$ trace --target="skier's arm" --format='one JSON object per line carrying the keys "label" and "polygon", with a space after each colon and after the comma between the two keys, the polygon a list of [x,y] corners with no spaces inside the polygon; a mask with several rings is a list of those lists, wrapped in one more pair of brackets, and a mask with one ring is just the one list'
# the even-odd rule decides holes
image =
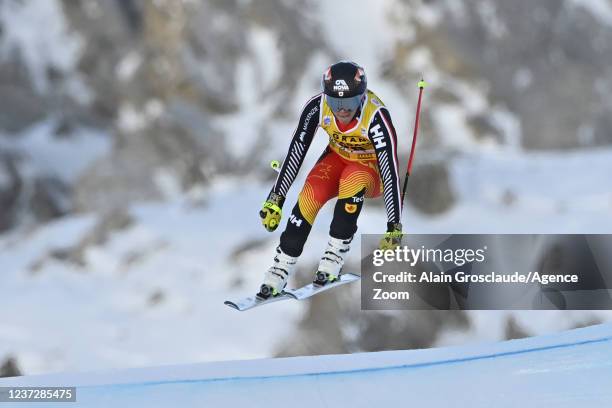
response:
{"label": "skier's arm", "polygon": [[280,169],[278,176],[266,201],[260,213],[264,227],[269,231],[274,231],[277,227],[281,217],[283,204],[286,196],[299,171],[319,125],[320,117],[322,94],[318,94],[309,100],[305,105],[301,112],[299,121],[292,138],[287,155]]}
{"label": "skier's arm", "polygon": [[321,97],[321,93],[308,101],[302,110],[298,124],[294,132],[287,155],[280,169],[279,174],[271,191],[286,198],[289,189],[296,177],[301,166],[315,134],[319,124]]}
{"label": "skier's arm", "polygon": [[385,107],[381,107],[373,117],[368,130],[368,135],[375,149],[379,169],[383,183],[383,196],[388,218],[387,231],[401,231],[401,211],[402,205],[400,195],[400,180],[398,168],[397,151],[397,140],[396,133],[389,112]]}

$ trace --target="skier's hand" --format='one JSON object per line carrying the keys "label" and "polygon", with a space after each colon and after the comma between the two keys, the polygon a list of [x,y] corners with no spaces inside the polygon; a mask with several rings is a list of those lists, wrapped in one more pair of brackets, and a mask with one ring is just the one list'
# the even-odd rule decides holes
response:
{"label": "skier's hand", "polygon": [[282,215],[282,206],[284,202],[285,198],[282,196],[273,192],[271,192],[259,213],[262,220],[262,223],[266,230],[270,232],[274,231],[278,226],[280,222]]}
{"label": "skier's hand", "polygon": [[402,227],[401,223],[387,223],[387,231],[384,236],[381,240],[379,244],[379,249],[384,250],[394,250],[400,246],[403,234],[402,233]]}

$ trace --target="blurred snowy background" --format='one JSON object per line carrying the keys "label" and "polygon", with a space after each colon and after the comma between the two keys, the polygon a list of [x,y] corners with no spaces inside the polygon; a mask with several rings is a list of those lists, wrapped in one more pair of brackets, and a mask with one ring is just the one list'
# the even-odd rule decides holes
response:
{"label": "blurred snowy background", "polygon": [[[409,184],[404,222],[407,233],[611,233],[612,225],[612,0],[419,1],[415,0],[347,1],[299,0],[0,0],[0,374],[29,374],[251,358],[428,347],[520,337],[595,323],[612,317],[609,312],[360,312],[358,285],[318,296],[308,303],[286,302],[240,314],[221,302],[254,291],[268,266],[280,232],[266,233],[256,215],[276,175],[267,164],[273,159],[283,159],[302,104],[318,91],[323,68],[340,59],[351,59],[365,66],[371,88],[388,104],[398,132],[403,169],[410,144],[419,76],[427,80],[415,168]],[[332,206],[328,204],[320,215],[305,250],[296,284],[308,280],[326,241]],[[360,232],[381,233],[387,221],[381,199],[368,203],[359,223]],[[327,142],[320,132],[288,199],[287,210],[292,207],[305,174]],[[359,250],[353,250],[347,269],[358,267]]]}

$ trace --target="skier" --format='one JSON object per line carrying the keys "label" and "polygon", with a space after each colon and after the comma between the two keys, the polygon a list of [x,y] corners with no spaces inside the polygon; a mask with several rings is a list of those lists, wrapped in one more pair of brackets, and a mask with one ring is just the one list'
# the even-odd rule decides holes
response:
{"label": "skier", "polygon": [[354,62],[342,61],[330,66],[323,74],[322,83],[323,92],[312,97],[303,108],[287,154],[272,189],[259,214],[267,231],[274,231],[280,222],[284,201],[290,187],[297,175],[318,127],[323,128],[329,136],[329,143],[308,175],[280,239],[273,264],[266,273],[257,298],[264,299],[281,294],[294,270],[317,214],[324,204],[333,197],[337,197],[332,221],[330,227],[328,245],[320,261],[314,280],[315,285],[323,285],[338,280],[352,240],[357,228],[357,222],[365,198],[374,198],[383,195],[387,213],[387,231],[380,244],[380,249],[392,249],[400,244],[402,233],[401,210],[396,133],[388,110],[379,98],[367,88],[367,81],[364,69]]}

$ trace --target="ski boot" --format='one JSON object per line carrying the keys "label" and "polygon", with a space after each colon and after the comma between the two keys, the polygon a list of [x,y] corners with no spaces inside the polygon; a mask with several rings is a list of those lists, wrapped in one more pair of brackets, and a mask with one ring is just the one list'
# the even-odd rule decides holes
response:
{"label": "ski boot", "polygon": [[274,263],[265,274],[263,283],[260,288],[260,290],[256,295],[257,298],[264,300],[281,294],[285,287],[289,278],[295,269],[298,258],[290,256],[281,251],[280,246],[275,249],[277,254],[274,258]]}
{"label": "ski boot", "polygon": [[352,237],[344,240],[330,237],[328,244],[324,254],[320,261],[315,278],[313,282],[314,285],[321,286],[340,280],[341,271],[347,254],[350,249],[350,242],[352,241]]}

